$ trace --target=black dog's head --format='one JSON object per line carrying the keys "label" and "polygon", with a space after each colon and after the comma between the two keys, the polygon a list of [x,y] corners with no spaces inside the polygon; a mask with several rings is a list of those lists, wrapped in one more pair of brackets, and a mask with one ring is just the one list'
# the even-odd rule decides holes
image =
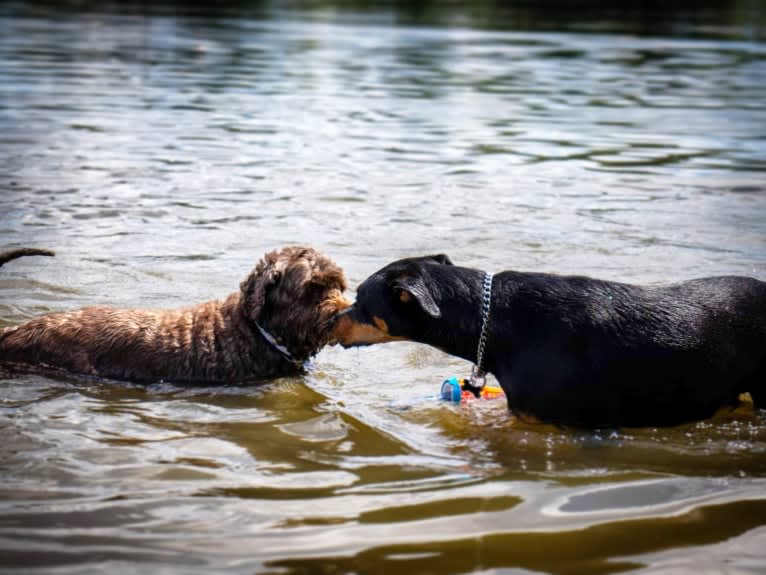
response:
{"label": "black dog's head", "polygon": [[334,328],[333,335],[338,342],[345,347],[365,345],[402,340],[419,340],[418,336],[429,322],[441,317],[439,284],[433,280],[431,272],[438,266],[453,265],[447,255],[436,255],[398,260],[386,266],[366,279],[358,288],[356,302],[349,308],[338,315]]}

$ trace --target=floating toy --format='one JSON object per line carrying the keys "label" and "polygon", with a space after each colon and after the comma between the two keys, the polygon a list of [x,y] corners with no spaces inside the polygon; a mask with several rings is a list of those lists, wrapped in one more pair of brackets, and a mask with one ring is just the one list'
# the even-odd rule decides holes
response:
{"label": "floating toy", "polygon": [[417,398],[407,398],[404,400],[399,399],[391,402],[388,406],[400,410],[407,410],[424,403],[430,403],[436,401],[448,401],[455,404],[470,402],[477,399],[484,400],[490,400],[506,397],[501,387],[497,386],[487,385],[480,387],[472,385],[470,378],[464,378],[452,377],[443,381],[439,395],[430,395]]}
{"label": "floating toy", "polygon": [[505,396],[504,392],[501,387],[489,385],[486,385],[480,388],[473,386],[467,378],[462,378],[452,377],[443,381],[440,395],[443,400],[459,403],[463,401],[468,401],[476,399],[497,399]]}

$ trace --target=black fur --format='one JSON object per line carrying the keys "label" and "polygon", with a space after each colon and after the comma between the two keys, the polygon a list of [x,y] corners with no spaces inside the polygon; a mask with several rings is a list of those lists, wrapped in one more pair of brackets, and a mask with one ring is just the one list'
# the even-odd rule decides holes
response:
{"label": "black fur", "polygon": [[[509,406],[515,412],[549,422],[581,426],[652,426],[671,425],[707,418],[722,406],[736,404],[740,394],[749,391],[757,407],[766,407],[766,283],[752,278],[730,276],[699,279],[662,287],[645,287],[588,278],[508,271],[495,275],[485,365],[486,369],[495,375],[508,396]],[[431,256],[396,261],[371,276],[359,287],[356,303],[340,316],[350,323],[371,323],[373,318],[383,319],[389,335],[431,345],[475,363],[480,327],[483,271],[453,266],[448,258]],[[343,337],[339,326],[338,339],[344,345],[364,344]]]}

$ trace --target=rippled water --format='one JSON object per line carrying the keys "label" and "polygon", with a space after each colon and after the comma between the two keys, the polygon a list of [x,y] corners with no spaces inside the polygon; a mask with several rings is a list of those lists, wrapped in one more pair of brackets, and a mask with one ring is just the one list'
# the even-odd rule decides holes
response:
{"label": "rippled water", "polygon": [[[347,272],[353,286],[393,258],[445,251],[457,263],[490,270],[519,269],[583,274],[635,282],[664,282],[730,272],[766,279],[766,47],[738,27],[682,36],[528,31],[397,25],[389,13],[284,12],[206,16],[45,10],[14,2],[0,10],[0,246],[33,245],[57,249],[57,259],[22,259],[0,269],[0,325],[8,325],[45,312],[95,304],[171,308],[229,294],[264,252],[287,243],[310,243],[331,255]],[[509,416],[500,400],[453,407],[433,400],[443,376],[468,373],[470,365],[420,345],[391,344],[362,350],[325,349],[308,375],[253,387],[138,386],[80,378],[21,375],[0,379],[0,570],[34,568],[50,572],[287,573],[491,572],[608,573],[635,569],[645,572],[762,572],[766,561],[766,416],[747,407],[680,428],[587,432],[521,424]]]}

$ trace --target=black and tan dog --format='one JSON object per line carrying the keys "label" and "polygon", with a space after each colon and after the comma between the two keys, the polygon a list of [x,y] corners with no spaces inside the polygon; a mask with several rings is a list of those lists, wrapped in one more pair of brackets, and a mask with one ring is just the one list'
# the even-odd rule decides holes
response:
{"label": "black and tan dog", "polygon": [[[332,260],[309,247],[294,246],[266,254],[241,285],[241,289],[224,299],[173,310],[118,309],[109,307],[90,307],[75,311],[49,314],[0,331],[0,364],[30,368],[59,369],[82,374],[136,381],[228,382],[279,376],[300,372],[303,362],[329,342],[334,316],[350,304],[341,296],[347,285],[343,272]],[[0,255],[0,264],[25,255],[53,255],[45,250],[20,249]]]}
{"label": "black and tan dog", "polygon": [[[587,278],[507,271],[493,276],[484,368],[498,378],[514,413],[547,422],[589,427],[671,425],[710,417],[720,407],[736,403],[740,394],[749,391],[757,407],[766,407],[766,283],[747,277],[710,277],[662,287],[644,287]],[[359,286],[356,303],[338,316],[333,334],[345,347],[401,340],[425,343],[475,363],[482,320],[483,271],[454,266],[445,255],[398,260],[375,273]]]}

